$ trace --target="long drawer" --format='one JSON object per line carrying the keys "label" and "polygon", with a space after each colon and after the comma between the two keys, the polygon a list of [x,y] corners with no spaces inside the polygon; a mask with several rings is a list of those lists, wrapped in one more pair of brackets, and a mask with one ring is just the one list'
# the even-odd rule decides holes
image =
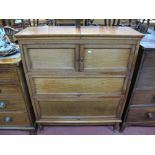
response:
{"label": "long drawer", "polygon": [[94,94],[103,93],[107,94],[116,93],[121,93],[123,88],[124,82],[124,78],[68,78],[62,78],[58,77],[60,78],[33,78],[32,83],[33,81],[34,89],[34,93],[39,94],[60,94],[60,95],[65,93],[66,95],[72,93],[72,94],[76,93],[85,94]]}
{"label": "long drawer", "polygon": [[25,111],[26,109],[25,104],[23,99],[3,99],[5,98],[1,99],[0,97],[0,112],[5,111]]}
{"label": "long drawer", "polygon": [[48,100],[42,101],[38,101],[38,106],[39,104],[41,118],[60,117],[66,117],[64,118],[70,117],[68,118],[75,117],[85,117],[89,116],[108,117],[117,117],[118,114],[117,114],[120,104],[120,98],[106,98],[101,101],[95,101],[90,100],[88,101],[78,101],[74,99],[71,101],[72,100],[66,101],[68,100],[62,101],[57,100],[53,101],[46,101]]}
{"label": "long drawer", "polygon": [[0,113],[0,126],[28,126],[30,125],[30,121],[28,117],[27,113],[18,113],[20,112],[15,113],[14,111],[14,113],[8,112],[10,113],[5,112],[7,113]]}
{"label": "long drawer", "polygon": [[154,104],[155,106],[155,90],[138,90],[134,91],[131,101],[131,105],[143,105]]}
{"label": "long drawer", "polygon": [[155,107],[137,107],[135,108],[130,108],[128,115],[128,120],[126,121],[131,122],[146,122],[144,121],[148,122],[155,121]]}

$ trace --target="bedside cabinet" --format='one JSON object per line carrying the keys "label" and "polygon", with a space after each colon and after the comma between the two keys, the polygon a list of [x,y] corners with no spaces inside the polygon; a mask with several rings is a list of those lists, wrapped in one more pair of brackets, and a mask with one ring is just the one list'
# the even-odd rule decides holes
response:
{"label": "bedside cabinet", "polygon": [[15,55],[7,57],[0,57],[0,129],[15,129],[26,130],[32,132],[35,130],[34,122],[34,118],[30,99],[29,96],[25,79],[22,67],[21,58],[20,53],[15,54]]}
{"label": "bedside cabinet", "polygon": [[126,27],[102,27],[94,26],[77,28],[72,26],[68,27],[52,27],[46,26],[44,27],[29,27],[15,35],[19,41],[19,42],[22,53],[22,59],[31,98],[36,117],[36,123],[40,125],[113,125],[116,127],[120,124],[123,111],[134,67],[139,46],[139,41],[143,35],[133,29]]}
{"label": "bedside cabinet", "polygon": [[126,126],[134,125],[137,126],[155,126],[155,36],[151,35],[146,35],[142,40],[140,44],[140,48],[137,62],[134,76],[131,89],[130,88],[130,93],[128,99],[128,105],[124,114],[124,121],[121,127],[121,131],[123,131]]}

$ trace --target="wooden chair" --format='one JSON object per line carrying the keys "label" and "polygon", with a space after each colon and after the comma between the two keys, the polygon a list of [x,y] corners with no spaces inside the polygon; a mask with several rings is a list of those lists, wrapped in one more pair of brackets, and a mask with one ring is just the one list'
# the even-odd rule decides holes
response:
{"label": "wooden chair", "polygon": [[91,25],[98,26],[98,25],[103,26],[120,26],[120,19],[90,19],[87,21],[87,25]]}
{"label": "wooden chair", "polygon": [[150,19],[143,19],[141,20],[137,20],[137,25],[135,29],[140,32],[146,34],[147,34],[150,23]]}
{"label": "wooden chair", "polygon": [[81,19],[54,19],[54,25],[57,26],[75,26],[79,27],[79,26],[83,25],[83,20]]}
{"label": "wooden chair", "polygon": [[91,25],[98,26],[96,25],[107,26],[129,26],[129,28],[132,24],[132,21],[134,20],[130,19],[123,19],[125,20],[121,19],[88,19],[87,21],[87,25]]}
{"label": "wooden chair", "polygon": [[5,33],[8,37],[11,42],[17,42],[14,36],[17,32],[20,32],[18,30],[8,26],[4,26]]}

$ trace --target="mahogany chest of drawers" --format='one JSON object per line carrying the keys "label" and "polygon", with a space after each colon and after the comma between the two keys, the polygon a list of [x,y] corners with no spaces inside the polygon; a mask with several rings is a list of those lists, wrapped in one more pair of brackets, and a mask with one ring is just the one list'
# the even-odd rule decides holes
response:
{"label": "mahogany chest of drawers", "polygon": [[27,88],[23,70],[22,67],[20,54],[16,54],[19,55],[18,58],[11,59],[5,58],[0,58],[0,129],[16,129],[32,131],[33,132],[35,128],[34,127],[34,120],[32,112],[32,108],[30,99]]}
{"label": "mahogany chest of drawers", "polygon": [[137,61],[134,73],[135,73],[132,82],[132,87],[131,87],[128,99],[128,105],[124,114],[124,121],[121,128],[122,132],[125,127],[130,125],[143,126],[155,126],[155,36],[151,35],[146,35],[142,40],[140,43],[140,48],[138,57],[138,61]]}
{"label": "mahogany chest of drawers", "polygon": [[139,32],[137,32],[130,28],[126,27],[82,27],[78,28],[74,27],[50,27],[46,26],[44,27],[35,27],[27,28],[16,35],[18,39],[22,53],[22,58],[27,81],[36,117],[36,122],[40,125],[89,125],[93,124],[100,125],[112,125],[117,126],[121,122],[121,118],[129,88],[135,63],[139,46],[139,42],[142,36]]}

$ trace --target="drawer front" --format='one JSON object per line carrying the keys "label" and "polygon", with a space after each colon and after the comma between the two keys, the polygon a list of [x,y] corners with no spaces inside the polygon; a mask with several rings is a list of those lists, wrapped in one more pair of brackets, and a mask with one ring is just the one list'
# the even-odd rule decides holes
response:
{"label": "drawer front", "polygon": [[76,55],[77,51],[77,47],[72,45],[65,46],[59,45],[60,46],[52,45],[48,49],[47,47],[45,48],[41,47],[38,45],[35,47],[28,45],[28,47],[25,53],[26,56],[28,61],[27,62],[28,70],[37,70],[41,71],[50,70],[54,71],[61,70],[59,71],[68,70],[75,71],[76,67],[76,58],[77,60]]}
{"label": "drawer front", "polygon": [[146,107],[144,108],[131,108],[129,111],[127,121],[130,122],[143,122],[147,121],[145,122],[149,121],[147,122],[151,121],[155,121],[155,107]]}
{"label": "drawer front", "polygon": [[110,72],[127,71],[128,63],[131,49],[106,49],[84,48],[83,53],[81,52],[83,54],[84,62],[84,71],[99,71],[103,72],[105,71]]}
{"label": "drawer front", "polygon": [[144,68],[141,70],[137,84],[137,87],[140,88],[151,87],[151,88],[155,87],[155,67],[153,68]]}
{"label": "drawer front", "polygon": [[35,90],[33,91],[36,91],[36,94],[61,94],[65,93],[67,94],[71,93],[74,94],[76,93],[85,94],[110,93],[121,93],[124,81],[124,78],[33,78]]}
{"label": "drawer front", "polygon": [[57,117],[58,116],[63,117],[67,117],[90,116],[95,116],[112,117],[116,117],[120,99],[105,99],[102,101],[64,101],[40,101],[38,102],[40,109],[41,117],[43,118],[53,116]]}
{"label": "drawer front", "polygon": [[19,111],[26,110],[26,109],[25,105],[24,100],[20,99],[19,100],[11,99],[10,100],[6,99],[1,99],[0,97],[0,112],[5,111]]}
{"label": "drawer front", "polygon": [[155,69],[155,51],[150,51],[143,53],[145,54],[143,67],[145,68],[146,66],[146,68],[150,67],[154,67]]}
{"label": "drawer front", "polygon": [[18,78],[17,71],[14,69],[4,69],[0,68],[0,81],[3,80],[13,81],[18,80]]}
{"label": "drawer front", "polygon": [[19,87],[15,85],[11,85],[7,84],[8,85],[0,84],[0,96],[16,96],[21,97],[21,91]]}
{"label": "drawer front", "polygon": [[0,113],[0,126],[26,126],[30,125],[30,121],[26,113]]}
{"label": "drawer front", "polygon": [[131,104],[136,105],[155,104],[155,90],[138,90],[134,92],[131,100]]}

